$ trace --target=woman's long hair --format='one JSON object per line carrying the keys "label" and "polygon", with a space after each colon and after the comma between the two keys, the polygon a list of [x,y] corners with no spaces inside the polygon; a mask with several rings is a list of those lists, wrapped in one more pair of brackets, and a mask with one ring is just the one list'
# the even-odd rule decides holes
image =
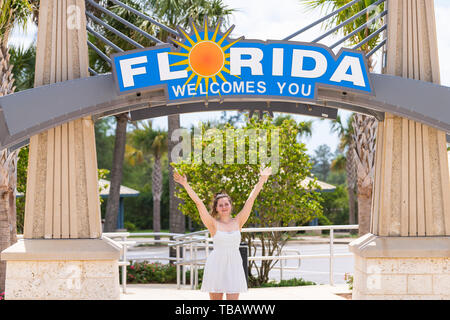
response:
{"label": "woman's long hair", "polygon": [[212,202],[211,209],[211,216],[216,219],[219,217],[219,214],[216,209],[217,209],[217,204],[219,199],[224,198],[228,198],[229,202],[233,209],[233,207],[231,198],[227,193],[223,192],[220,192],[215,194]]}

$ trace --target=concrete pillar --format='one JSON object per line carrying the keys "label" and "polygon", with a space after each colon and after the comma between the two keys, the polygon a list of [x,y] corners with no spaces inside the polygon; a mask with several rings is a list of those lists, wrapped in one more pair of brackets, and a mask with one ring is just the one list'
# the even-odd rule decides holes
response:
{"label": "concrete pillar", "polygon": [[[370,233],[352,242],[349,247],[355,254],[355,266],[353,299],[450,299],[450,178],[448,164],[445,133],[429,126],[390,114],[386,114],[385,121],[379,123],[377,139],[375,176]],[[423,0],[388,0],[388,37],[385,73],[440,84],[440,79],[435,17],[433,1]],[[434,107],[431,99],[429,108]]]}
{"label": "concrete pillar", "polygon": [[[94,124],[91,118],[83,118],[54,128],[30,138],[30,147],[24,229],[24,240],[2,252],[2,260],[7,260],[6,299],[119,299],[118,258],[121,250],[102,238],[102,235],[94,128]],[[88,77],[88,57],[85,6],[84,0],[41,0],[40,4],[36,64],[35,86],[39,86],[79,78]]]}

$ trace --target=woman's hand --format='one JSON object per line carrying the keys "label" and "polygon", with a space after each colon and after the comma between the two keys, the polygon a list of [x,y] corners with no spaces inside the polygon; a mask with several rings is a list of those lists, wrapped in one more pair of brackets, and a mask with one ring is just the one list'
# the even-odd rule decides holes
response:
{"label": "woman's hand", "polygon": [[175,181],[183,186],[185,186],[187,183],[187,179],[185,175],[181,176],[175,168],[173,176],[174,177],[174,181]]}
{"label": "woman's hand", "polygon": [[245,203],[244,207],[243,208],[238,214],[236,217],[238,221],[240,229],[245,224],[248,219],[252,209],[255,200],[257,196],[263,187],[264,184],[272,173],[272,168],[270,167],[261,167],[260,170],[260,176],[259,181],[251,192],[249,197]]}
{"label": "woman's hand", "polygon": [[262,167],[260,170],[260,180],[261,180],[265,183],[268,179],[269,177],[272,173],[272,168],[270,167]]}

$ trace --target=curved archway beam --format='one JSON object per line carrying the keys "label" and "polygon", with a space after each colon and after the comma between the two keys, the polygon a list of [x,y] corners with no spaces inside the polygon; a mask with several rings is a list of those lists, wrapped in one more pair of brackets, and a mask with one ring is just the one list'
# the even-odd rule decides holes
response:
{"label": "curved archway beam", "polygon": [[[149,113],[155,117],[167,115],[172,109],[166,105],[166,96],[163,88],[122,96],[117,94],[112,74],[104,74],[97,76],[67,81],[39,87],[9,95],[0,98],[0,149],[20,144],[31,136],[56,126],[81,117],[87,116],[102,117],[152,107],[160,107]],[[375,95],[369,95],[323,87],[319,88],[317,98],[313,103],[318,106],[332,108],[341,108],[361,113],[373,115],[380,119],[387,112],[417,121],[450,133],[450,88],[431,83],[392,76],[377,74],[370,74],[371,80],[373,84]],[[295,111],[295,104],[311,105],[311,101],[286,102],[282,103],[271,101],[272,106],[278,106],[278,111],[267,105],[266,101],[260,101],[254,104],[254,109],[287,112]],[[243,107],[252,103],[251,99],[235,102],[224,100],[228,103],[222,107],[230,108],[236,106]],[[197,110],[201,104],[197,103],[187,109]]]}
{"label": "curved archway beam", "polygon": [[254,101],[244,102],[240,101],[238,102],[210,102],[206,105],[202,102],[191,103],[182,105],[160,106],[136,110],[131,112],[131,120],[135,121],[167,115],[189,113],[215,111],[229,111],[234,110],[241,111],[255,111],[282,112],[296,114],[308,115],[312,116],[332,119],[336,119],[338,109],[321,106],[301,103],[281,102],[274,101],[269,103],[262,101]]}

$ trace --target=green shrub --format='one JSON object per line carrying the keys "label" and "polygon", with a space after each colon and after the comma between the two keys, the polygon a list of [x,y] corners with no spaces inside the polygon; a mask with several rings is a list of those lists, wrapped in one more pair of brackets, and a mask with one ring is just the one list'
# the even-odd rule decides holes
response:
{"label": "green shrub", "polygon": [[354,278],[353,275],[349,274],[350,273],[345,273],[344,278],[344,279],[348,286],[349,290],[352,290],[353,288],[353,282]]}
{"label": "green shrub", "polygon": [[326,216],[322,215],[318,217],[318,224],[321,225],[331,225],[333,224]]}
{"label": "green shrub", "polygon": [[125,221],[124,223],[124,227],[128,232],[132,232],[137,230],[137,229],[136,225],[128,221]]}
{"label": "green shrub", "polygon": [[[177,278],[176,269],[176,265],[157,263],[139,262],[135,262],[127,267],[127,283],[134,284],[161,283],[176,283]],[[199,282],[200,286],[203,276],[203,269],[199,269],[198,272]],[[190,271],[186,271],[186,281],[190,283]],[[122,279],[121,274],[119,279]],[[120,269],[120,275],[122,270]]]}
{"label": "green shrub", "polygon": [[307,281],[301,278],[297,279],[298,278],[294,278],[292,279],[286,280],[282,280],[279,282],[278,283],[272,282],[265,283],[260,286],[261,287],[282,287],[295,286],[299,286],[316,285],[316,283],[311,281]]}

